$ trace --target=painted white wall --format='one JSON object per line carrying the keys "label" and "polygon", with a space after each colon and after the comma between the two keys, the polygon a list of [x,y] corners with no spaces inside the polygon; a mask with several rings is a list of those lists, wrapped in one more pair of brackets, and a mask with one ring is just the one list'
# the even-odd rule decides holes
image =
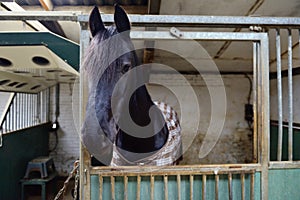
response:
{"label": "painted white wall", "polygon": [[[58,131],[58,144],[56,149],[50,153],[54,160],[56,168],[60,175],[68,175],[73,168],[73,164],[75,160],[79,159],[79,147],[80,145],[78,132],[76,128],[76,122],[73,117],[73,103],[77,104],[78,97],[78,93],[77,95],[78,89],[78,84],[73,85],[65,84],[60,84],[60,114],[58,120],[60,127]],[[55,145],[55,137],[54,133],[50,133],[49,137],[50,137],[49,145],[51,150]],[[53,122],[55,119],[55,110],[53,106],[51,115]],[[55,102],[55,95],[53,95],[51,100],[54,107],[56,105],[52,102]],[[56,90],[53,87],[52,90]],[[56,93],[52,91],[52,94]]]}

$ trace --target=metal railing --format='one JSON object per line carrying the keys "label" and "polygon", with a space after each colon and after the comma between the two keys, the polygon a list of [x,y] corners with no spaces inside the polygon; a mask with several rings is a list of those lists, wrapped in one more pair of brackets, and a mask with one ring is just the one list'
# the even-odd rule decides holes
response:
{"label": "metal railing", "polygon": [[35,94],[19,93],[12,93],[9,99],[0,121],[0,148],[2,145],[2,135],[11,132],[30,127],[43,123],[47,122],[49,121],[50,97],[50,90],[44,90],[39,93]]}
{"label": "metal railing", "polygon": [[237,168],[232,168],[228,166],[222,166],[218,167],[214,166],[201,166],[191,165],[189,166],[147,167],[143,166],[142,168],[132,167],[117,167],[112,170],[104,167],[92,170],[91,174],[98,175],[99,193],[98,199],[150,199],[192,199],[228,199],[254,199],[255,189],[255,166],[237,166]]}

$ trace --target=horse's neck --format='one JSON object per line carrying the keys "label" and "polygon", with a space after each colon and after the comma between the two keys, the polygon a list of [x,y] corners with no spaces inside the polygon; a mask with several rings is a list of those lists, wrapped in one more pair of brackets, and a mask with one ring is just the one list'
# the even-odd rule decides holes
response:
{"label": "horse's neck", "polygon": [[[158,133],[151,137],[146,138],[142,138],[134,137],[120,130],[117,137],[116,144],[119,147],[128,151],[139,153],[154,152],[159,149],[164,145],[168,138],[168,130],[166,124]],[[140,126],[144,126],[148,125],[151,121],[149,117],[149,111],[150,107],[154,105],[154,104],[145,86],[140,86],[142,87],[138,88],[131,98],[129,106],[130,112],[132,119],[136,124]],[[154,126],[153,129],[154,131]]]}

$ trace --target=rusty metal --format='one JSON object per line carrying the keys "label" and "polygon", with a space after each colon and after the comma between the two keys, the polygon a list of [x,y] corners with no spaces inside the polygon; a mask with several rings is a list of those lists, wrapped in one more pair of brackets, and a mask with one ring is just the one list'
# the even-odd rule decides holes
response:
{"label": "rusty metal", "polygon": [[206,182],[207,178],[206,180],[206,175],[202,175],[202,200],[206,200]]}

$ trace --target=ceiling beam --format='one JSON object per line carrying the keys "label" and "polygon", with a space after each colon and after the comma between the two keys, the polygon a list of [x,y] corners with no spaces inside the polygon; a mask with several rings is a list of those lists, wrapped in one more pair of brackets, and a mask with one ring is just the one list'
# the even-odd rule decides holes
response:
{"label": "ceiling beam", "polygon": [[161,0],[148,0],[148,14],[154,14],[158,15],[160,11]]}
{"label": "ceiling beam", "polygon": [[39,1],[43,8],[47,11],[53,11],[54,7],[52,1],[50,0],[39,0]]}

